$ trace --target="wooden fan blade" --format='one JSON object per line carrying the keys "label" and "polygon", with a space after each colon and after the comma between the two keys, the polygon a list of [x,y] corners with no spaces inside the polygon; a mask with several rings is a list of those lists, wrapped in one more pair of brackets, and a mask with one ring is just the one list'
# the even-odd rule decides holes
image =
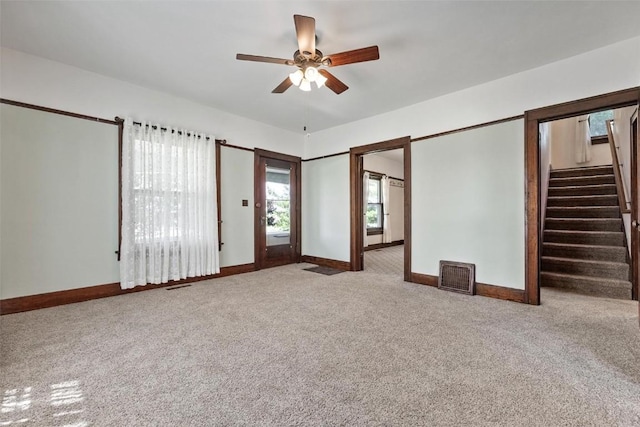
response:
{"label": "wooden fan blade", "polygon": [[318,72],[327,79],[324,86],[326,86],[337,94],[340,94],[349,88],[341,81],[325,69],[319,69]]}
{"label": "wooden fan blade", "polygon": [[331,67],[349,64],[374,60],[379,60],[379,51],[378,46],[371,46],[369,47],[353,50],[334,54],[326,56],[325,59],[329,59],[330,63],[326,64]]}
{"label": "wooden fan blade", "polygon": [[277,58],[261,56],[241,54],[237,54],[236,57],[237,60],[253,61],[258,62],[272,63],[286,65],[294,65],[294,62],[292,60]]}
{"label": "wooden fan blade", "polygon": [[308,57],[313,57],[316,51],[315,42],[315,18],[299,15],[294,15],[294,19],[298,43],[300,53]]}
{"label": "wooden fan blade", "polygon": [[285,92],[288,88],[292,86],[293,83],[291,81],[289,77],[287,77],[284,81],[277,86],[272,92],[273,93],[281,93]]}

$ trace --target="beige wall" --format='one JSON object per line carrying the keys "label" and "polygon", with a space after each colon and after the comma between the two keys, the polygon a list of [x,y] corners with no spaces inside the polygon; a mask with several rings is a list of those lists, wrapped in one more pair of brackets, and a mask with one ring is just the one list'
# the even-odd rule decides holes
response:
{"label": "beige wall", "polygon": [[550,168],[551,168],[551,158],[550,135],[550,122],[540,124],[539,134],[540,136],[540,167],[541,195],[541,220],[540,227],[543,231],[546,215],[546,209],[548,193]]}
{"label": "beige wall", "polygon": [[550,135],[551,161],[552,169],[560,169],[582,167],[604,165],[608,165],[612,163],[610,149],[608,144],[600,144],[592,145],[591,150],[591,161],[582,163],[576,163],[575,158],[575,143],[578,120],[577,116],[565,119],[557,120],[550,123]]}

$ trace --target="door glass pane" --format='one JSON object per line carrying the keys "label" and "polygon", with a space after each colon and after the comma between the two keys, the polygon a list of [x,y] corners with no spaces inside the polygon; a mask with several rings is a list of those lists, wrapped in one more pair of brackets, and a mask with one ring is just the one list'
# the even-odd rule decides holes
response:
{"label": "door glass pane", "polygon": [[290,170],[266,166],[266,238],[267,246],[290,244],[290,221],[291,217],[290,206]]}

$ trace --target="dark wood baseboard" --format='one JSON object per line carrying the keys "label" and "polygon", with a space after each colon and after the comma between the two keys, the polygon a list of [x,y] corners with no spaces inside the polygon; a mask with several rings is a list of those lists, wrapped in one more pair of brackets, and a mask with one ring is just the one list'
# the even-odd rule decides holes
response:
{"label": "dark wood baseboard", "polygon": [[396,241],[388,243],[384,243],[372,244],[365,247],[364,246],[364,251],[374,250],[379,249],[381,249],[394,246],[402,245],[404,244],[404,240],[398,240],[400,241]]}
{"label": "dark wood baseboard", "polygon": [[512,301],[521,303],[525,303],[525,291],[516,289],[493,285],[480,283],[476,283],[476,295],[499,299]]}
{"label": "dark wood baseboard", "polygon": [[185,279],[177,281],[171,281],[165,284],[141,286],[126,290],[120,289],[120,282],[80,288],[26,296],[0,300],[0,314],[2,315],[15,313],[85,301],[143,291],[213,279],[238,274],[255,271],[255,264],[247,264],[220,268],[220,273],[212,275],[195,277]]}
{"label": "dark wood baseboard", "polygon": [[301,262],[316,264],[320,266],[323,266],[341,270],[347,271],[351,270],[351,266],[349,262],[330,259],[325,258],[306,255],[302,255]]}
{"label": "dark wood baseboard", "polygon": [[[521,303],[525,303],[525,291],[516,289],[493,285],[476,282],[476,295],[493,298],[512,301]],[[436,276],[417,273],[412,272],[410,281],[414,283],[436,287],[438,286],[438,277]]]}
{"label": "dark wood baseboard", "polygon": [[410,282],[429,286],[438,287],[438,277],[436,276],[417,273],[411,272],[410,275]]}

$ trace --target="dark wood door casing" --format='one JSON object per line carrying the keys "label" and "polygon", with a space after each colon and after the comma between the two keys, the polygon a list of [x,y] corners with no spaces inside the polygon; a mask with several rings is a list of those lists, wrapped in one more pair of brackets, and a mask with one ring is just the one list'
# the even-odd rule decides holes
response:
{"label": "dark wood door casing", "polygon": [[[631,170],[631,197],[632,201],[631,212],[632,225],[631,226],[631,241],[632,281],[632,299],[639,300],[640,276],[640,225],[640,191],[640,147],[638,147],[638,115],[639,113],[637,109],[630,123],[631,147],[631,155],[632,159]],[[639,316],[640,314],[640,302],[639,304]],[[633,220],[636,220],[634,227]]]}
{"label": "dark wood door casing", "polygon": [[363,211],[363,185],[362,178],[364,170],[362,155],[397,149],[403,149],[404,165],[404,281],[411,281],[411,259],[412,253],[411,232],[411,136],[404,137],[362,146],[350,148],[350,216],[351,220],[350,229],[350,262],[352,271],[363,271],[363,258],[364,254],[363,241],[364,236]]}
{"label": "dark wood door casing", "polygon": [[525,112],[525,235],[525,303],[536,305],[540,305],[540,264],[541,240],[540,229],[541,215],[540,208],[541,204],[540,181],[539,128],[540,123],[576,116],[606,109],[612,109],[635,105],[640,102],[640,87],[633,88],[545,107]]}
{"label": "dark wood door casing", "polygon": [[[300,262],[301,254],[301,158],[284,154],[255,148],[254,154],[254,256],[256,269],[259,269]],[[261,222],[262,212],[265,206],[266,196],[266,176],[265,172],[267,164],[277,167],[290,169],[291,207],[290,230],[290,248],[271,246],[271,254],[268,253],[265,229],[267,222]]]}

